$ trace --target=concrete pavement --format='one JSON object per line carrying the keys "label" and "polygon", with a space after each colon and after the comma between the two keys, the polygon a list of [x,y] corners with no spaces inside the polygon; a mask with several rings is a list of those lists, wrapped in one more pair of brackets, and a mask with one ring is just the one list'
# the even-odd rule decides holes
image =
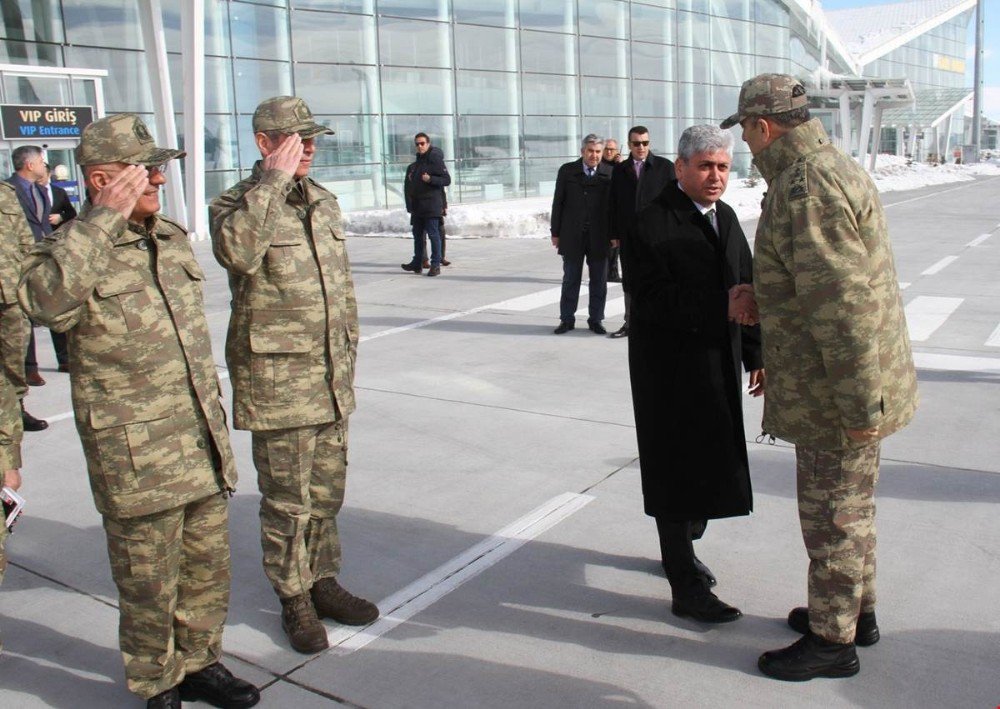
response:
{"label": "concrete pavement", "polygon": [[[916,343],[923,403],[914,425],[885,442],[879,494],[879,645],[860,650],[862,672],[855,679],[786,684],[763,678],[755,668],[757,654],[795,640],[783,617],[805,599],[805,560],[795,507],[793,451],[786,445],[756,445],[761,403],[745,399],[755,504],[753,517],[712,522],[697,552],[719,577],[718,595],[743,609],[746,618],[723,627],[705,627],[669,614],[669,588],[659,571],[654,525],[642,513],[625,344],[580,329],[556,338],[560,263],[545,240],[452,240],[441,278],[405,274],[398,265],[409,259],[409,240],[354,238],[350,244],[362,323],[346,508],[341,517],[345,586],[382,603],[384,619],[363,633],[328,624],[336,647],[318,657],[302,656],[285,648],[276,600],[261,571],[255,481],[247,433],[233,435],[242,481],[230,507],[234,584],[225,644],[229,667],[264,686],[262,706],[461,707],[642,706],[799,706],[980,707],[1000,705],[1000,623],[996,612],[1000,487],[1000,341],[990,344],[1000,320],[1000,178],[889,195],[885,198],[909,318],[928,323],[926,337]],[[38,340],[47,386],[31,389],[29,411],[53,419],[49,430],[24,438],[26,516],[7,545],[11,562],[0,596],[0,706],[142,706],[125,689],[117,639],[117,613],[99,516],[94,510],[70,410],[67,375],[57,374],[47,336]],[[203,242],[195,248],[208,274],[206,305],[220,371],[228,306],[226,279]]]}

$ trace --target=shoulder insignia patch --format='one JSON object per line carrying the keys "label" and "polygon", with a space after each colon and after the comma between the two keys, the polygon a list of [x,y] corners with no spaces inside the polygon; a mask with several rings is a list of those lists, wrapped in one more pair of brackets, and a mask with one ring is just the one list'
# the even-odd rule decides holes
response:
{"label": "shoulder insignia patch", "polygon": [[787,195],[788,199],[794,199],[808,197],[808,188],[805,165],[800,163],[793,166],[791,175],[789,181],[789,186]]}

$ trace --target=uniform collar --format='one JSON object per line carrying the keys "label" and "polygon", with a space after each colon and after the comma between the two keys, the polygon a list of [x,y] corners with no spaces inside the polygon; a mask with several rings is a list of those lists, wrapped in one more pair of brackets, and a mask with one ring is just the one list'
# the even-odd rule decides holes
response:
{"label": "uniform collar", "polygon": [[813,119],[794,128],[773,142],[754,158],[754,163],[765,180],[769,183],[797,160],[816,151],[829,144],[830,140],[819,119]]}

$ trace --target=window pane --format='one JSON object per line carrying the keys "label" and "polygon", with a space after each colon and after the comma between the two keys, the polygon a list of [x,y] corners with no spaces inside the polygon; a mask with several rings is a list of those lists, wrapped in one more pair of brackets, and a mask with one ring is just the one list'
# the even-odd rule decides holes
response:
{"label": "window pane", "polygon": [[591,76],[628,77],[628,42],[611,39],[581,38],[581,74]]}
{"label": "window pane", "polygon": [[[692,84],[680,83],[678,87],[679,96],[678,113],[686,119],[707,119],[713,117],[715,113],[712,97],[712,86],[705,84]],[[729,115],[736,109],[732,108],[721,117]]]}
{"label": "window pane", "polygon": [[274,60],[289,60],[287,10],[241,3],[231,3],[230,7],[233,54],[238,57],[263,58]]}
{"label": "window pane", "polygon": [[135,0],[63,0],[62,4],[66,30],[66,41],[71,44],[106,46],[112,43],[118,48],[143,49],[142,38]]}
{"label": "window pane", "polygon": [[757,24],[755,28],[755,47],[757,56],[787,56],[789,41],[789,28],[763,24]]}
{"label": "window pane", "polygon": [[384,107],[384,113],[436,114],[449,114],[453,112],[450,72],[446,70],[430,69],[402,69],[382,67],[382,83]]}
{"label": "window pane", "polygon": [[[637,113],[636,124],[648,127],[650,138],[650,150],[656,154],[673,160],[676,154],[676,148],[679,132],[676,127],[679,122],[676,118],[665,118],[661,116],[643,116]],[[622,149],[623,155],[629,151],[627,143]],[[684,123],[680,122],[683,127],[688,127]]]}
{"label": "window pane", "polygon": [[338,166],[317,167],[310,170],[310,176],[337,197],[340,207],[344,211],[363,209],[380,208],[384,206],[384,185],[382,179],[382,170],[380,165],[368,164],[366,165]]}
{"label": "window pane", "polygon": [[294,11],[292,15],[292,32],[295,39],[294,45],[295,61],[300,62],[325,62],[347,64],[376,64],[376,41],[373,17],[330,13]]}
{"label": "window pane", "polygon": [[334,130],[336,134],[323,136],[317,143],[317,154],[314,164],[320,166],[371,163],[381,159],[382,121],[378,115],[324,116],[314,114],[316,120]]}
{"label": "window pane", "polygon": [[654,44],[632,43],[632,68],[633,74],[636,78],[665,80],[673,77],[673,65],[674,47]]}
{"label": "window pane", "polygon": [[451,67],[449,32],[449,24],[442,23],[379,17],[380,61],[384,64],[406,66]]}
{"label": "window pane", "polygon": [[594,133],[603,137],[607,140],[614,139],[619,143],[619,148],[623,153],[627,153],[626,137],[626,132],[630,125],[628,119],[623,117],[586,117],[583,122],[583,134]]}
{"label": "window pane", "polygon": [[[565,158],[580,156],[580,136],[577,117],[573,116],[566,117],[525,117],[524,122],[524,154],[525,158],[559,156]],[[555,180],[555,171],[553,171],[551,179]]]}
{"label": "window pane", "polygon": [[[386,146],[385,153],[388,160],[403,163],[403,167],[415,159],[414,137],[416,133],[423,132],[430,136],[432,144],[445,150],[447,158],[453,158],[451,147],[454,143],[452,116],[402,115],[404,116],[386,116],[386,127],[385,134]],[[400,190],[404,173],[400,171],[398,179]]]}
{"label": "window pane", "polygon": [[682,46],[690,46],[702,48],[711,48],[711,25],[712,21],[709,16],[698,13],[678,12],[677,17],[678,32],[677,43]]}
{"label": "window pane", "polygon": [[[235,104],[233,99],[232,76],[230,65],[230,60],[218,57],[206,57],[205,64],[205,110],[209,113],[233,113]],[[168,64],[169,68],[174,111],[182,113],[184,98],[184,87],[183,70],[181,54],[168,54]]]}
{"label": "window pane", "polygon": [[[291,81],[291,66],[287,63],[236,59],[234,64],[237,110],[241,113],[253,113],[259,103],[263,100],[273,96],[292,94]],[[308,100],[311,96],[303,92],[303,96]]]}
{"label": "window pane", "polygon": [[[205,119],[205,167],[209,170],[223,170],[234,169],[238,167],[238,144],[236,132],[236,117],[231,115],[216,115],[206,114]],[[178,113],[175,117],[176,124],[179,128],[183,126],[183,115]]]}
{"label": "window pane", "polygon": [[633,109],[636,115],[676,116],[675,99],[675,85],[671,82],[647,81],[635,80],[633,84]]}
{"label": "window pane", "polygon": [[528,74],[522,75],[524,110],[525,114],[557,115],[561,114],[574,116],[578,114],[578,106],[575,77],[567,76]]}
{"label": "window pane", "polygon": [[522,29],[526,28],[569,33],[575,31],[575,23],[574,0],[520,0],[520,25]]}
{"label": "window pane", "polygon": [[46,104],[65,105],[70,103],[70,82],[68,78],[50,77],[27,77],[5,76],[3,80],[7,103],[24,104]]}
{"label": "window pane", "polygon": [[526,197],[551,197],[554,191],[557,173],[560,166],[567,161],[566,156],[557,158],[548,158],[523,161],[523,181]]}
{"label": "window pane", "polygon": [[[205,50],[208,55],[228,56],[230,53],[228,4],[222,0],[205,0]],[[167,0],[162,3],[166,49],[171,52],[182,52],[181,21],[180,0]]]}
{"label": "window pane", "polygon": [[72,66],[105,68],[110,72],[103,82],[106,112],[143,112],[148,113],[152,111],[152,100],[145,60],[142,53],[118,50],[65,47],[67,63]]}
{"label": "window pane", "polygon": [[294,69],[297,95],[304,97],[314,113],[337,114],[370,114],[379,112],[379,94],[375,67],[303,64],[297,64]]}
{"label": "window pane", "polygon": [[378,10],[380,15],[390,15],[415,18],[442,20],[448,20],[448,4],[446,0],[378,0]]}
{"label": "window pane", "polygon": [[374,14],[374,0],[295,0],[293,4],[297,8],[307,8],[319,10],[348,12],[366,14]]}
{"label": "window pane", "polygon": [[18,40],[61,43],[63,39],[62,24],[58,0],[8,0],[3,3],[3,21],[0,25],[0,37]]}
{"label": "window pane", "polygon": [[456,76],[458,97],[458,114],[518,114],[518,94],[517,73],[459,71]]}
{"label": "window pane", "polygon": [[[462,22],[497,26],[514,27],[516,23],[516,0],[453,0],[454,13],[456,22]],[[455,28],[458,33],[459,28]]]}
{"label": "window pane", "polygon": [[580,34],[605,37],[626,38],[626,4],[618,0],[582,0],[579,5],[579,20]]}
{"label": "window pane", "polygon": [[627,79],[601,78],[582,78],[581,83],[581,99],[583,115],[596,115],[605,116],[628,115],[628,83]]}
{"label": "window pane", "polygon": [[6,40],[0,42],[0,60],[6,63],[17,64],[26,64],[38,66],[62,66],[62,52],[60,46],[21,42],[19,41]]}
{"label": "window pane", "polygon": [[230,171],[209,171],[205,173],[205,196],[207,201],[210,202],[237,183],[241,179],[238,170]]}
{"label": "window pane", "polygon": [[655,42],[663,44],[672,44],[674,40],[674,12],[667,9],[636,4],[632,4],[631,28],[633,41],[640,41]]}
{"label": "window pane", "polygon": [[732,86],[739,86],[754,75],[753,67],[754,59],[752,55],[712,52],[712,67],[713,83]]}
{"label": "window pane", "polygon": [[512,71],[517,71],[517,32],[512,29],[455,25],[455,46],[457,69],[482,69]]}
{"label": "window pane", "polygon": [[711,56],[709,50],[680,47],[678,51],[678,70],[676,78],[683,81],[707,83],[711,81]]}
{"label": "window pane", "polygon": [[739,93],[739,88],[733,87],[716,86],[713,90],[713,112],[708,117],[711,121],[720,121],[737,110]]}
{"label": "window pane", "polygon": [[712,48],[716,50],[735,51],[747,51],[753,44],[753,27],[752,23],[722,18],[716,18],[711,21],[712,27]]}
{"label": "window pane", "polygon": [[754,2],[755,20],[759,23],[768,23],[787,27],[789,22],[789,14],[787,10],[778,0],[757,0]]}
{"label": "window pane", "polygon": [[550,73],[571,74],[576,74],[576,50],[575,37],[571,35],[554,34],[528,31],[521,31],[521,51],[522,71],[537,71]]}
{"label": "window pane", "polygon": [[457,167],[459,191],[459,198],[464,202],[470,202],[519,198],[523,196],[521,184],[521,168],[519,160],[487,160],[472,159],[458,161]]}
{"label": "window pane", "polygon": [[459,137],[457,145],[458,157],[465,159],[492,159],[518,157],[520,150],[519,118],[515,116],[462,116],[459,120]]}

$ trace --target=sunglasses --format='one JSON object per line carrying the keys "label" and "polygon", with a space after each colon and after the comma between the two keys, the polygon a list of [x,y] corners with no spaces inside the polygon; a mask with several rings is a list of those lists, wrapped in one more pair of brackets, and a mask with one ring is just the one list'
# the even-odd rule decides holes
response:
{"label": "sunglasses", "polygon": [[428,145],[428,142],[426,141],[416,141],[415,144],[417,146],[421,146]]}
{"label": "sunglasses", "polygon": [[637,147],[641,147],[640,146],[644,147],[649,145],[650,141],[648,140],[644,140],[646,141],[630,141],[630,145]]}

